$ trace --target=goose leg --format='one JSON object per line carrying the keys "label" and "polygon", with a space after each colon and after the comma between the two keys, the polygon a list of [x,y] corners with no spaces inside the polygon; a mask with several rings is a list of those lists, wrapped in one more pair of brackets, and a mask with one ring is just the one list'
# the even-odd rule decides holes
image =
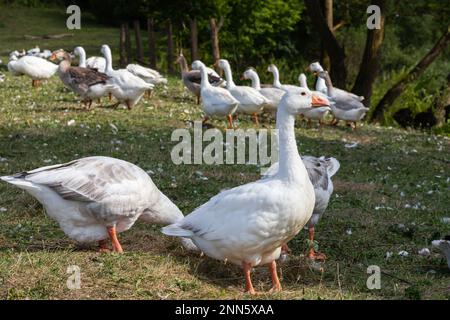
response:
{"label": "goose leg", "polygon": [[357,127],[356,122],[351,122],[351,127],[353,131],[356,131]]}
{"label": "goose leg", "polygon": [[196,100],[198,106],[200,103],[200,95],[197,96],[197,102]]}
{"label": "goose leg", "polygon": [[228,124],[229,122],[228,129],[232,129],[234,128],[233,123],[233,117],[230,113],[228,116],[227,114]]}
{"label": "goose leg", "polygon": [[253,121],[255,124],[259,126],[259,122],[257,113],[253,113],[252,115],[253,117]]}
{"label": "goose leg", "polygon": [[281,284],[278,277],[276,263],[277,262],[273,261],[268,265],[271,274],[272,282],[272,287],[269,292],[271,293],[274,292],[278,292],[282,290]]}
{"label": "goose leg", "polygon": [[289,254],[291,253],[291,249],[289,248],[287,244],[283,244],[281,247],[281,253],[284,254]]}
{"label": "goose leg", "polygon": [[128,100],[125,101],[125,102],[128,109],[129,110],[131,110],[132,109],[131,102]]}
{"label": "goose leg", "polygon": [[109,252],[110,250],[107,245],[107,240],[105,239],[98,241],[99,245],[99,251],[102,252]]}
{"label": "goose leg", "polygon": [[116,227],[114,226],[110,227],[107,227],[107,230],[112,243],[113,249],[113,251],[120,253],[123,253],[123,250],[118,240],[116,232]]}
{"label": "goose leg", "polygon": [[90,99],[88,102],[87,110],[88,109],[89,110],[90,109],[92,104],[92,100]]}
{"label": "goose leg", "polygon": [[32,87],[36,87],[36,81],[34,80],[32,80]]}
{"label": "goose leg", "polygon": [[112,93],[110,92],[108,93],[109,101],[113,100],[112,99]]}
{"label": "goose leg", "polygon": [[315,252],[314,247],[314,236],[315,232],[314,225],[312,225],[310,224],[308,228],[309,233],[310,249],[308,254],[308,258],[314,260],[325,260],[326,258],[326,257],[323,253],[317,252]]}
{"label": "goose leg", "polygon": [[99,104],[101,104],[101,99],[99,97],[97,100],[98,105]]}
{"label": "goose leg", "polygon": [[243,262],[242,264],[246,285],[245,292],[251,294],[251,295],[255,295],[256,293],[252,284],[251,277],[250,272],[251,274],[251,264],[249,263]]}

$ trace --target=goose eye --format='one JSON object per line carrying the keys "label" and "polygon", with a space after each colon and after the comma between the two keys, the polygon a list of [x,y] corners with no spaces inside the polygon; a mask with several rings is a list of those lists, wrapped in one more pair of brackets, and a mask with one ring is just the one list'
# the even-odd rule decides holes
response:
{"label": "goose eye", "polygon": [[304,96],[307,94],[305,92],[301,92],[301,95]]}

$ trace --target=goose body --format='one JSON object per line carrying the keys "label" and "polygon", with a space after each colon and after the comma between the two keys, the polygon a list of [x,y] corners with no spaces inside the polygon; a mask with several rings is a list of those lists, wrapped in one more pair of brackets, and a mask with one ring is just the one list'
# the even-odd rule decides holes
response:
{"label": "goose body", "polygon": [[[89,108],[93,99],[99,99],[118,88],[114,85],[108,82],[110,81],[110,77],[105,74],[93,69],[82,67],[75,67],[71,66],[70,55],[63,51],[58,51],[51,57],[54,59],[62,59],[59,65],[58,73],[60,78],[65,85],[85,101],[89,102]],[[77,47],[74,52],[77,53],[80,47]],[[80,65],[84,62],[82,58],[80,58]]]}
{"label": "goose body", "polygon": [[201,75],[201,88],[202,106],[206,116],[205,120],[209,117],[217,116],[218,117],[222,117],[226,116],[229,122],[229,126],[232,127],[232,119],[231,115],[236,111],[239,102],[235,99],[229,91],[223,88],[219,87],[215,87],[210,84],[208,78],[207,70],[204,64],[201,61],[197,60],[192,63],[192,68],[200,71]]}
{"label": "goose body", "polygon": [[295,117],[300,111],[311,107],[311,94],[306,88],[296,92],[290,92],[284,95],[277,110],[277,124],[280,136],[280,166],[276,175],[221,192],[217,195],[178,222],[162,229],[166,235],[190,237],[200,250],[210,257],[224,261],[228,261],[243,267],[246,283],[246,290],[251,293],[255,293],[250,276],[251,267],[268,264],[271,271],[274,290],[281,290],[281,286],[277,276],[275,260],[279,257],[282,245],[294,237],[308,221],[311,217],[315,201],[314,190],[304,165],[298,155],[294,129]]}
{"label": "goose body", "polygon": [[356,128],[356,122],[361,120],[365,115],[369,109],[364,106],[359,99],[348,96],[343,97],[339,95],[337,95],[335,89],[332,84],[331,79],[327,71],[323,71],[316,73],[320,78],[324,79],[327,87],[328,96],[331,98],[332,102],[330,106],[333,114],[337,122],[341,120],[352,123],[353,130]]}
{"label": "goose body", "polygon": [[[44,167],[30,171],[2,177],[1,179],[26,191],[38,200],[44,207],[48,215],[59,223],[60,227],[68,237],[81,243],[104,240],[111,236],[114,249],[120,252],[122,248],[113,235],[128,230],[139,217],[147,222],[164,225],[174,223],[184,217],[181,212],[155,185],[149,176],[141,169],[135,165],[122,160],[108,157],[89,157],[72,161],[67,163]],[[183,240],[186,245],[195,248],[189,241]]]}
{"label": "goose body", "polygon": [[105,72],[106,70],[106,59],[103,57],[93,56],[86,59],[86,67],[94,69],[96,69],[101,72]]}
{"label": "goose body", "polygon": [[269,100],[262,95],[259,91],[251,87],[245,86],[239,86],[235,85],[232,75],[231,68],[228,61],[224,59],[220,59],[218,62],[219,67],[225,72],[225,76],[227,83],[227,89],[239,103],[238,107],[237,112],[240,112],[253,115],[255,123],[258,123],[258,119],[257,114],[261,113],[265,105],[269,104]]}
{"label": "goose body", "polygon": [[249,69],[244,72],[243,77],[245,79],[250,79],[252,82],[252,87],[260,92],[268,101],[264,106],[264,111],[272,114],[276,114],[277,109],[280,102],[282,98],[286,91],[273,87],[261,87],[260,79],[256,71],[252,69]]}
{"label": "goose body", "polygon": [[[314,188],[315,197],[315,201],[313,213],[307,224],[309,231],[309,239],[311,244],[313,244],[315,230],[315,226],[322,216],[328,206],[330,198],[333,192],[333,185],[332,178],[340,168],[340,164],[338,160],[332,157],[326,158],[322,156],[319,158],[311,156],[303,156],[301,158],[304,164],[308,174],[308,176]],[[274,163],[265,173],[264,177],[273,177],[278,171],[278,163]],[[314,246],[311,246],[308,256],[313,259],[322,258],[323,254],[314,252]]]}
{"label": "goose body", "polygon": [[8,64],[8,69],[12,74],[16,76],[25,75],[29,77],[33,80],[33,86],[35,85],[35,81],[43,80],[47,79],[51,77],[56,73],[58,69],[58,65],[50,62],[42,58],[31,56],[22,56],[20,59],[13,55],[10,60]]}
{"label": "goose body", "polygon": [[138,65],[139,64],[128,64],[126,68],[128,71],[142,79],[146,82],[154,85],[163,84],[167,84],[167,79],[162,76],[158,71]]}
{"label": "goose body", "polygon": [[116,98],[119,102],[125,103],[130,110],[141,98],[145,92],[145,91],[154,89],[154,85],[146,82],[125,69],[114,70],[112,67],[112,57],[110,48],[106,45],[103,45],[101,50],[106,60],[106,69],[105,73],[111,77],[111,83],[115,85],[116,89],[111,92]]}
{"label": "goose body", "polygon": [[79,46],[74,49],[74,54],[79,57],[79,67],[94,69],[100,72],[105,73],[106,65],[106,59],[102,57],[99,57],[95,56],[88,58],[87,57],[86,53],[83,47]]}

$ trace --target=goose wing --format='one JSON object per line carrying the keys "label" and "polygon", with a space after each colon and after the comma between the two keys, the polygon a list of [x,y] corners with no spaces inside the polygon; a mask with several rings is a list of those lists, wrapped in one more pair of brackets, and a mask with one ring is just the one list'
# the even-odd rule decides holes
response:
{"label": "goose wing", "polygon": [[89,157],[76,160],[63,164],[45,167],[30,171],[17,174],[12,177],[25,180],[48,187],[67,200],[82,202],[87,204],[89,209],[94,213],[102,215],[128,215],[135,214],[138,209],[143,210],[144,199],[147,199],[145,190],[157,190],[146,173],[136,166],[128,162],[117,159],[106,157]]}
{"label": "goose wing", "polygon": [[96,84],[105,83],[110,77],[105,74],[93,69],[88,68],[76,67],[71,67],[67,70],[72,80],[76,84],[82,85],[92,86]]}

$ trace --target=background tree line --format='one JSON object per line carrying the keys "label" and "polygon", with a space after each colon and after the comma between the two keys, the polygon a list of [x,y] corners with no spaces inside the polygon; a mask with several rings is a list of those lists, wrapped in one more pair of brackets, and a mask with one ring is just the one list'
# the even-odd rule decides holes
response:
{"label": "background tree line", "polygon": [[[370,120],[375,122],[390,123],[395,118],[399,123],[414,124],[415,116],[425,113],[431,114],[431,125],[445,126],[448,115],[448,84],[450,66],[449,33],[450,7],[447,0],[421,1],[357,0],[188,0],[90,0],[66,1],[10,0],[30,6],[44,5],[54,2],[65,5],[76,3],[85,11],[91,12],[99,22],[118,27],[118,43],[121,65],[136,61],[169,73],[176,73],[175,60],[181,49],[188,60],[200,59],[211,65],[219,57],[229,59],[235,73],[242,73],[246,67],[252,66],[257,69],[263,82],[271,82],[271,78],[265,71],[269,63],[275,63],[279,67],[281,80],[286,83],[297,83],[298,74],[312,61],[320,61],[325,68],[329,70],[335,85],[366,97],[365,103],[371,107]],[[374,3],[382,9],[382,29],[367,30],[367,7]],[[311,76],[309,86],[314,86]]]}

